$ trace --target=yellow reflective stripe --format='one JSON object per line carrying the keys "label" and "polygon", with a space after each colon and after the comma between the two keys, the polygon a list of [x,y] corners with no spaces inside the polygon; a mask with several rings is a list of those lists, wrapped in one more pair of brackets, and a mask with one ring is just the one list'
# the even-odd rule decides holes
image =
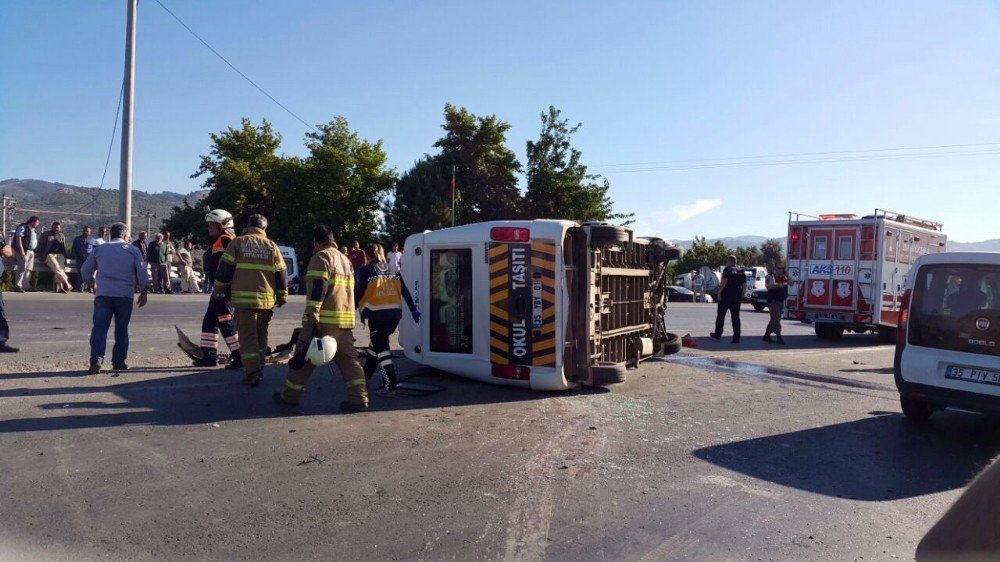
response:
{"label": "yellow reflective stripe", "polygon": [[332,280],[332,284],[335,286],[352,287],[354,286],[354,282],[353,278],[349,277],[343,277],[335,276]]}
{"label": "yellow reflective stripe", "polygon": [[245,360],[246,359],[254,358],[260,355],[258,352],[253,352],[241,351],[241,358]]}
{"label": "yellow reflective stripe", "polygon": [[326,271],[320,270],[308,270],[306,273],[306,278],[316,278],[320,279],[329,280],[330,276]]}
{"label": "yellow reflective stripe", "polygon": [[235,264],[236,262],[235,257],[229,253],[227,252],[228,253],[224,253],[221,259],[226,262],[231,264]]}
{"label": "yellow reflective stripe", "polygon": [[354,319],[355,315],[354,311],[342,311],[320,310],[318,315],[322,318],[347,318]]}
{"label": "yellow reflective stripe", "polygon": [[306,306],[308,307],[317,308],[322,305],[322,301],[311,300],[307,300]]}
{"label": "yellow reflective stripe", "polygon": [[267,271],[269,272],[276,271],[275,265],[271,264],[265,264],[251,263],[241,262],[236,264],[236,270],[248,270]]}
{"label": "yellow reflective stripe", "polygon": [[362,386],[366,384],[366,381],[362,378],[363,379],[359,379],[346,381],[346,387],[349,388],[357,386]]}
{"label": "yellow reflective stripe", "polygon": [[290,389],[296,391],[300,391],[304,389],[306,385],[299,385],[295,384],[288,380],[285,381],[285,386]]}

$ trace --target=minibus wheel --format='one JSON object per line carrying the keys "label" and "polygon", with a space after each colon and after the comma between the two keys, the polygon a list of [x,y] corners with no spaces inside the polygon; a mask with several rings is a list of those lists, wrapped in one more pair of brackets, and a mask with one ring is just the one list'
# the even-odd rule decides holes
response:
{"label": "minibus wheel", "polygon": [[624,364],[618,363],[599,363],[591,366],[592,382],[592,386],[604,386],[624,382],[626,378],[626,368]]}
{"label": "minibus wheel", "polygon": [[596,247],[609,247],[629,241],[629,235],[628,231],[621,227],[609,225],[603,225],[599,226],[592,226],[589,228],[590,238],[590,244]]}

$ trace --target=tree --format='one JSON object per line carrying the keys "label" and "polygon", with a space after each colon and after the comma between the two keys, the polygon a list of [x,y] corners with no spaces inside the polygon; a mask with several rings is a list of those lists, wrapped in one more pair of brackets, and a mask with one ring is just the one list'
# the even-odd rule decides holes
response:
{"label": "tree", "polygon": [[221,208],[233,213],[237,226],[242,225],[250,214],[257,212],[265,214],[273,208],[270,199],[274,171],[281,163],[281,158],[275,154],[281,143],[281,135],[274,132],[269,122],[265,118],[259,126],[254,126],[249,119],[243,118],[240,128],[230,128],[219,134],[211,134],[213,145],[210,155],[201,157],[201,164],[192,177],[206,176],[202,186],[210,190],[204,201],[210,209]]}
{"label": "tree", "polygon": [[170,232],[174,239],[191,239],[194,244],[204,244],[207,240],[207,234],[204,217],[209,210],[203,199],[196,202],[194,206],[190,205],[188,199],[184,198],[181,206],[173,206],[171,214],[163,222],[163,230]]}
{"label": "tree", "polygon": [[715,270],[724,263],[725,258],[734,252],[721,241],[719,239],[712,244],[708,244],[706,238],[696,236],[691,247],[678,262],[675,271],[679,273],[685,273],[699,269],[705,265]]}
{"label": "tree", "polygon": [[271,222],[271,236],[293,245],[301,255],[308,256],[312,254],[311,229],[316,224],[325,223],[333,228],[339,240],[345,243],[356,239],[365,242],[371,241],[378,226],[378,211],[381,202],[393,187],[396,178],[394,172],[386,166],[387,157],[382,147],[382,140],[372,142],[364,139],[356,132],[351,130],[346,118],[338,117],[328,123],[318,126],[318,132],[307,133],[305,143],[310,153],[305,159],[285,158],[273,171],[274,194],[273,198],[274,210],[283,219]]}
{"label": "tree", "polygon": [[507,220],[517,218],[523,213],[523,198],[518,190],[516,174],[520,172],[521,166],[514,153],[505,146],[506,134],[511,126],[494,115],[483,117],[474,115],[465,108],[457,108],[449,103],[444,110],[445,122],[442,126],[446,134],[433,145],[442,151],[435,159],[450,172],[451,166],[455,166],[457,188],[462,197],[462,205],[457,208],[458,224],[495,220]]}
{"label": "tree", "polygon": [[783,242],[778,239],[770,239],[761,244],[760,248],[762,255],[762,263],[769,271],[773,271],[776,265],[785,262],[785,254]]}
{"label": "tree", "polygon": [[395,183],[394,198],[383,203],[383,227],[384,241],[388,244],[395,242],[403,242],[408,235],[426,230],[434,230],[450,226],[451,222],[451,205],[448,195],[450,178],[445,177],[446,171],[437,159],[426,155],[418,161]]}
{"label": "tree", "polygon": [[548,112],[541,114],[542,128],[538,141],[527,141],[527,190],[525,198],[532,218],[554,218],[584,221],[600,221],[627,218],[632,216],[612,213],[612,200],[606,195],[610,187],[607,180],[601,176],[587,173],[587,167],[580,162],[581,152],[571,146],[571,136],[579,130],[581,124],[570,127],[568,119],[560,119],[561,111],[550,105]]}
{"label": "tree", "polygon": [[760,249],[755,246],[750,246],[746,247],[740,246],[735,249],[733,253],[736,256],[738,265],[749,266],[758,266],[762,264],[763,255]]}

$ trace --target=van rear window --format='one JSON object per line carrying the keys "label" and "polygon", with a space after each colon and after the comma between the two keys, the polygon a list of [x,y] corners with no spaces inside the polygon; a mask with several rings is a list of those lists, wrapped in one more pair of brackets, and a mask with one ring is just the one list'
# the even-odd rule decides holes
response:
{"label": "van rear window", "polygon": [[922,267],[914,283],[910,311],[908,342],[912,344],[926,347],[990,355],[1000,355],[1000,266],[972,264],[966,265],[941,264]]}
{"label": "van rear window", "polygon": [[431,306],[430,315],[430,351],[452,353],[473,353],[472,249],[431,250],[430,291]]}

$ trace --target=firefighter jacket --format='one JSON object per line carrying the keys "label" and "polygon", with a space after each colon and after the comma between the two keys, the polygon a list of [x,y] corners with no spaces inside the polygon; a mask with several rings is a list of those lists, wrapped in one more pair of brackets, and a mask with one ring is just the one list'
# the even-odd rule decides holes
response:
{"label": "firefighter jacket", "polygon": [[214,285],[215,276],[222,256],[231,242],[235,237],[235,233],[230,229],[226,229],[211,243],[210,248],[205,254],[204,259],[204,271],[209,285]]}
{"label": "firefighter jacket", "polygon": [[232,306],[237,309],[273,309],[276,299],[283,301],[287,296],[287,274],[284,261],[276,244],[268,239],[263,229],[248,227],[243,234],[232,241],[221,258],[215,279],[215,290],[220,293],[230,286]]}
{"label": "firefighter jacket", "polygon": [[307,284],[307,301],[303,321],[304,328],[311,332],[312,327],[319,324],[338,328],[353,329],[355,325],[354,281],[352,265],[346,256],[339,251],[334,244],[325,244],[315,251],[309,262],[305,276]]}
{"label": "firefighter jacket", "polygon": [[359,280],[355,290],[355,295],[362,322],[366,322],[370,319],[381,321],[400,321],[402,314],[401,300],[405,300],[411,314],[416,309],[411,296],[398,273],[392,273],[387,263],[374,262],[363,267],[359,273]]}

